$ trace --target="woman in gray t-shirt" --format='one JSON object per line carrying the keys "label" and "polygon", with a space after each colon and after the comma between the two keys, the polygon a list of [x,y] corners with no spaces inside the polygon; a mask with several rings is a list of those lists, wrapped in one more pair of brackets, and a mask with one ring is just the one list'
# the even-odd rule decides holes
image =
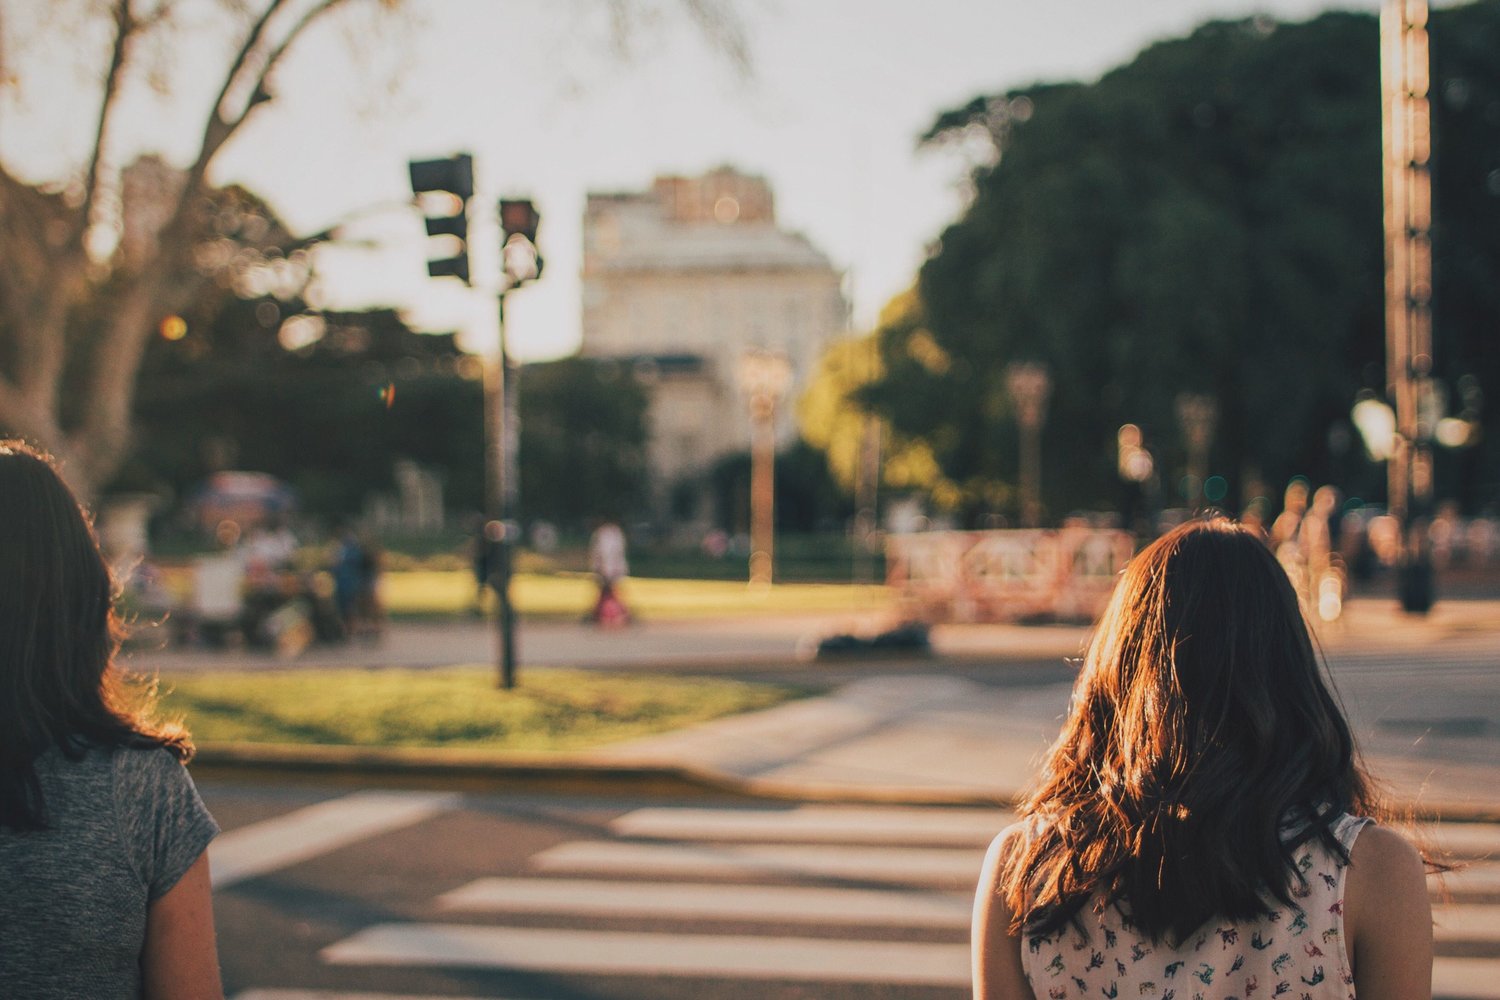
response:
{"label": "woman in gray t-shirt", "polygon": [[143,708],[127,706],[114,662],[120,626],[113,607],[113,583],[87,519],[47,457],[17,441],[0,441],[0,523],[7,531],[0,549],[0,996],[17,998],[221,1000],[206,847],[218,831],[182,765],[193,749],[182,727],[152,723]]}

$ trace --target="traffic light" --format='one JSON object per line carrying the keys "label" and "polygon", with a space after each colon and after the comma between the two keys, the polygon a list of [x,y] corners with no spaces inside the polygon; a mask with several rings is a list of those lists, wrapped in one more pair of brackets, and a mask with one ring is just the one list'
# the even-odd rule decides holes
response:
{"label": "traffic light", "polygon": [[457,239],[457,254],[428,260],[428,274],[433,277],[453,276],[469,284],[470,274],[467,247],[467,205],[474,192],[472,156],[467,153],[444,159],[409,162],[409,170],[412,190],[415,195],[432,194],[450,195],[450,212],[423,212],[427,236],[447,236]]}
{"label": "traffic light", "polygon": [[536,247],[536,238],[540,217],[531,200],[524,199],[502,199],[499,204],[499,214],[503,232],[502,249],[506,272],[518,284],[538,278],[541,274],[544,262]]}
{"label": "traffic light", "polygon": [[525,237],[528,241],[535,243],[539,220],[539,214],[530,200],[518,199],[502,199],[499,204],[499,213],[506,241],[517,235]]}

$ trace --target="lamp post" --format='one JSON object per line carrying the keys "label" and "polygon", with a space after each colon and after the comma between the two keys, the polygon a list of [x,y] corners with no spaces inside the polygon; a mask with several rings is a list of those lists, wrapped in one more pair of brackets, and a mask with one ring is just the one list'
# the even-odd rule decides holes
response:
{"label": "lamp post", "polygon": [[775,420],[776,407],[790,386],[792,371],[790,362],[784,353],[751,348],[741,356],[739,370],[740,386],[748,401],[751,433],[751,551],[749,559],[749,584],[770,586],[773,577]]}
{"label": "lamp post", "polygon": [[1007,391],[1015,405],[1017,421],[1020,427],[1020,467],[1021,517],[1024,527],[1037,527],[1041,520],[1040,483],[1041,469],[1041,449],[1040,432],[1043,425],[1051,384],[1046,366],[1036,362],[1016,362],[1007,366],[1005,373]]}
{"label": "lamp post", "polygon": [[1386,326],[1388,395],[1394,402],[1396,432],[1388,466],[1388,509],[1402,527],[1403,542],[1397,584],[1400,603],[1406,611],[1426,613],[1433,602],[1430,554],[1420,527],[1433,496],[1431,434],[1421,418],[1423,396],[1431,392],[1431,297],[1432,291],[1430,131],[1427,0],[1386,0],[1381,15]]}
{"label": "lamp post", "polygon": [[1204,394],[1182,393],[1176,399],[1177,414],[1187,448],[1189,487],[1184,494],[1190,508],[1196,508],[1201,497],[1207,472],[1207,459],[1217,420],[1217,405],[1214,397]]}
{"label": "lamp post", "polygon": [[1127,498],[1122,510],[1123,528],[1140,536],[1144,531],[1137,531],[1137,522],[1148,513],[1140,508],[1147,502],[1147,484],[1154,473],[1154,460],[1150,452],[1144,445],[1142,430],[1134,423],[1125,423],[1117,430],[1117,473],[1126,486]]}

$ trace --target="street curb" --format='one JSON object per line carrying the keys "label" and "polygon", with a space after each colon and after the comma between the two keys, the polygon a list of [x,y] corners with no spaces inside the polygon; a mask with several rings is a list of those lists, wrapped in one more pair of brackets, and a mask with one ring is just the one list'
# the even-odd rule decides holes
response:
{"label": "street curb", "polygon": [[[414,788],[456,791],[591,795],[624,798],[707,799],[793,803],[939,807],[1015,807],[1021,793],[895,786],[856,787],[741,777],[674,762],[622,761],[586,752],[535,753],[376,747],[212,743],[200,745],[190,768],[198,780],[241,780],[279,784],[312,784],[359,788]],[[1394,803],[1398,815],[1410,815],[1415,820],[1461,823],[1500,822],[1500,805],[1425,801],[1421,803]]]}

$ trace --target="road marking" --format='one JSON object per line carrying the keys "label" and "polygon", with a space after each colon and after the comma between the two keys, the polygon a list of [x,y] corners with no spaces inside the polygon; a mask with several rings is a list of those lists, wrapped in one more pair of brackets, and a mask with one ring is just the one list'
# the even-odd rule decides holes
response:
{"label": "road marking", "polygon": [[1433,977],[1433,995],[1444,1000],[1500,1000],[1500,979],[1497,975],[1497,964],[1495,959],[1438,957],[1434,960]]}
{"label": "road marking", "polygon": [[674,808],[643,808],[618,817],[609,826],[619,835],[687,840],[733,840],[862,843],[920,843],[959,847],[985,847],[999,831],[1014,821],[1014,814],[998,809],[843,808],[834,806],[804,806],[788,809]]}
{"label": "road marking", "polygon": [[918,890],[829,889],[804,887],[603,881],[591,880],[484,878],[439,897],[438,904],[443,909],[462,912],[559,913],[593,916],[675,917],[684,919],[755,920],[783,923],[807,923],[968,929],[972,910],[972,895]]}
{"label": "road marking", "polygon": [[1433,907],[1435,941],[1443,942],[1473,942],[1500,943],[1500,905],[1488,904],[1442,904]]}
{"label": "road marking", "polygon": [[250,878],[271,872],[337,849],[374,835],[409,826],[455,807],[461,798],[454,793],[398,792],[361,792],[310,806],[284,815],[230,831],[217,838],[209,847],[210,867],[214,889],[223,889]]}
{"label": "road marking", "polygon": [[521,1000],[521,998],[498,998],[456,997],[448,995],[418,995],[319,990],[277,989],[250,989],[236,994],[231,1000]]}
{"label": "road marking", "polygon": [[1477,895],[1500,894],[1500,863],[1490,862],[1476,862],[1442,875],[1440,883],[1437,877],[1429,877],[1429,886],[1436,889],[1439,884],[1455,895]]}
{"label": "road marking", "polygon": [[321,957],[330,964],[454,967],[603,974],[701,976],[728,978],[815,980],[966,986],[970,983],[969,945],[745,936],[604,932],[430,924],[387,924],[373,926],[322,950]]}
{"label": "road marking", "polygon": [[788,845],[660,844],[582,841],[561,844],[535,855],[531,863],[545,871],[578,871],[646,875],[760,876],[783,875],[804,878],[841,878],[900,884],[958,881],[970,885],[977,880],[982,863],[982,851],[942,848],[845,847],[834,845]]}
{"label": "road marking", "polygon": [[1485,823],[1466,824],[1449,822],[1431,824],[1422,828],[1422,833],[1431,837],[1439,849],[1460,858],[1481,859],[1500,856],[1500,825]]}

